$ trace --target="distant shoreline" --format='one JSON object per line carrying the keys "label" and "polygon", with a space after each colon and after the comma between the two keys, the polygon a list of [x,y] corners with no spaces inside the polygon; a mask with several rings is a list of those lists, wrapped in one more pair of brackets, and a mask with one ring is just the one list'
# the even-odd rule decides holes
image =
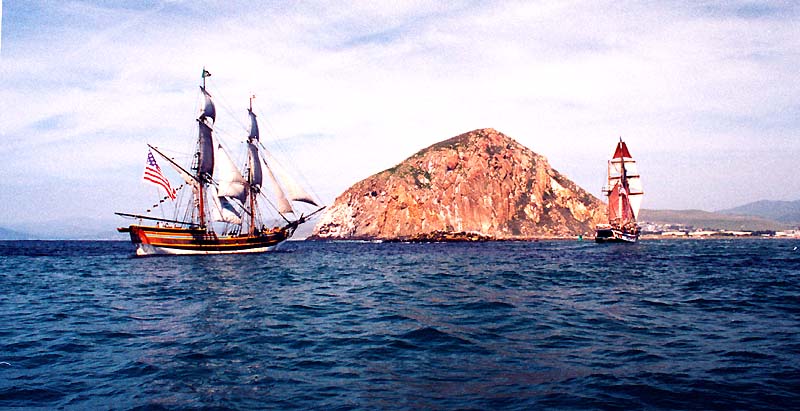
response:
{"label": "distant shoreline", "polygon": [[[559,237],[535,237],[470,240],[442,239],[430,240],[400,239],[351,238],[350,239],[336,238],[310,238],[297,241],[322,242],[352,242],[375,243],[472,243],[495,242],[529,242],[552,241],[559,241],[594,242],[595,237],[584,236],[582,239],[577,236]],[[639,237],[639,241],[670,240],[681,241],[690,240],[694,241],[709,240],[800,240],[800,238],[783,236],[778,237],[774,236],[765,237],[759,236],[726,236],[722,235],[714,236],[674,236],[647,235]]]}
{"label": "distant shoreline", "polygon": [[[528,242],[551,241],[578,241],[593,242],[595,238],[586,236],[581,239],[577,236],[537,237],[516,238],[486,239],[478,241],[460,240],[420,240],[398,239],[378,239],[356,238],[345,239],[341,238],[317,238],[293,239],[289,242],[332,242],[375,243],[468,243],[491,242]],[[676,236],[642,235],[638,241],[671,240],[679,241],[692,240],[800,240],[798,237],[782,236],[690,236]],[[21,242],[111,242],[130,243],[128,239],[0,239],[0,243]]]}

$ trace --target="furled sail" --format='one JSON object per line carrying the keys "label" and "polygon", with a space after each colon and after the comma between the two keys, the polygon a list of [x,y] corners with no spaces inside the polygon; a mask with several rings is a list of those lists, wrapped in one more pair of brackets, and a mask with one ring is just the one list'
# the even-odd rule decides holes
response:
{"label": "furled sail", "polygon": [[217,178],[218,186],[218,195],[237,199],[243,203],[247,197],[247,183],[234,163],[228,154],[221,145],[218,145]]}
{"label": "furled sail", "polygon": [[212,220],[222,222],[240,225],[241,223],[241,215],[230,201],[225,197],[221,196],[214,186],[210,186],[209,190],[211,195],[213,205],[212,207],[211,214]]}
{"label": "furled sail", "polygon": [[202,119],[209,118],[215,123],[215,107],[210,95],[205,88],[201,86],[201,90],[205,98],[205,103],[203,111],[200,118]]}
{"label": "furled sail", "polygon": [[214,152],[211,128],[201,120],[198,121],[199,127],[199,149],[198,174],[202,176],[209,176],[213,175],[214,163]]}
{"label": "furled sail", "polygon": [[250,181],[249,182],[252,188],[256,191],[260,191],[260,188],[263,183],[263,175],[261,165],[261,161],[259,155],[258,149],[256,145],[252,143],[248,143],[249,155],[250,174],[249,177]]}

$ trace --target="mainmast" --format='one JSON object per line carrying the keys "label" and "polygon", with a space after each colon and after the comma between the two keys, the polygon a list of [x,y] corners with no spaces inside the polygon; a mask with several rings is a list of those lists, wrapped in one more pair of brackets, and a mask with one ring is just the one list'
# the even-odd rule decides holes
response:
{"label": "mainmast", "polygon": [[252,235],[256,230],[256,197],[260,191],[262,180],[261,161],[258,150],[259,132],[256,116],[253,111],[252,102],[255,97],[253,94],[249,100],[248,114],[250,118],[251,122],[248,138],[248,159],[249,163],[248,182],[249,190],[250,222],[248,233]]}
{"label": "mainmast", "polygon": [[[249,181],[250,193],[249,197],[250,207],[250,219],[249,234],[255,234],[255,216],[256,212],[255,207],[255,199],[256,191],[252,183],[253,181],[253,158],[252,154],[249,158]],[[248,114],[250,115],[252,120],[251,125],[251,132],[247,142],[252,145],[254,138],[252,130],[255,123],[255,116],[252,110],[252,100],[256,96],[252,95],[249,100]],[[256,139],[257,137],[257,131],[256,133]]]}

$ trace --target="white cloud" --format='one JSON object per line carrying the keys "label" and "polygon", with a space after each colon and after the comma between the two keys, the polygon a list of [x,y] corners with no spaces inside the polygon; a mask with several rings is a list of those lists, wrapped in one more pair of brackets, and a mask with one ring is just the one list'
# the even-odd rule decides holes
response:
{"label": "white cloud", "polygon": [[[730,6],[602,2],[523,2],[481,3],[401,2],[391,7],[375,2],[274,4],[257,11],[244,2],[174,2],[144,9],[123,4],[111,9],[85,2],[71,2],[42,11],[20,9],[10,14],[47,13],[46,22],[64,18],[65,24],[26,31],[3,42],[0,131],[7,143],[0,151],[18,158],[0,166],[5,176],[63,174],[59,161],[80,164],[80,184],[93,184],[86,176],[110,172],[119,178],[140,166],[142,150],[133,149],[138,140],[181,150],[191,146],[200,70],[205,65],[212,73],[210,88],[218,103],[221,135],[234,142],[244,136],[246,99],[254,92],[266,143],[282,140],[288,154],[307,163],[302,172],[327,202],[357,180],[391,166],[432,143],[475,128],[494,127],[549,158],[552,165],[597,195],[603,178],[604,163],[620,134],[640,159],[648,196],[645,207],[719,209],[762,198],[795,199],[800,181],[767,181],[753,164],[768,164],[780,170],[791,169],[799,152],[796,96],[800,88],[796,72],[800,57],[795,5],[774,3],[758,9],[741,2]],[[753,145],[772,148],[788,155],[776,156],[765,150],[750,151]],[[20,27],[6,15],[4,34]],[[109,208],[123,208],[126,200],[110,199]],[[725,155],[736,161],[719,162]]]}

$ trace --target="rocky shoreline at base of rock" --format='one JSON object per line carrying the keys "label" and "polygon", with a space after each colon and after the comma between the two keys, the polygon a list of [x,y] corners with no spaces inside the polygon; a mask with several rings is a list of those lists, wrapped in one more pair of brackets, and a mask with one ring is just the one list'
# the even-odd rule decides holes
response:
{"label": "rocky shoreline at base of rock", "polygon": [[384,240],[386,242],[408,242],[421,243],[444,242],[481,242],[494,241],[498,240],[494,237],[475,232],[469,232],[463,231],[459,232],[439,231],[432,231],[434,232],[422,233],[413,235],[413,236]]}

